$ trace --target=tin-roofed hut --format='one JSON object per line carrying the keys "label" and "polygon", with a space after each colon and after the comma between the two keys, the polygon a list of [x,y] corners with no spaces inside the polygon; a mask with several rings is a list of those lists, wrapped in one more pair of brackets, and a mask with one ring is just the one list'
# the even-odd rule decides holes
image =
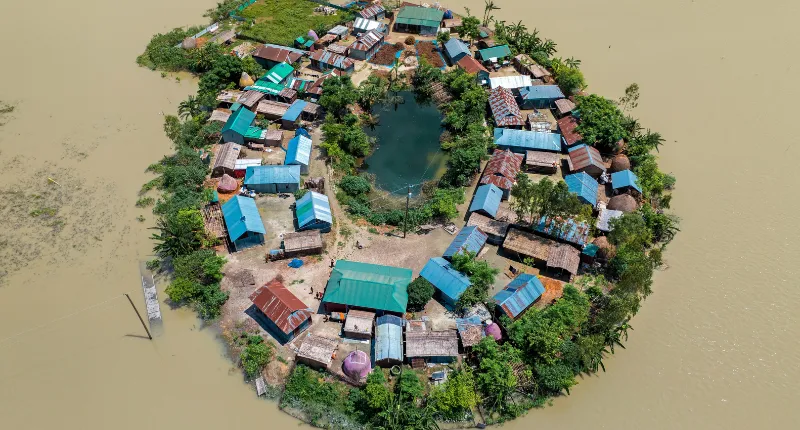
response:
{"label": "tin-roofed hut", "polygon": [[453,361],[458,355],[458,336],[456,330],[447,330],[443,331],[418,331],[406,332],[406,358],[410,359],[421,358],[430,363],[448,363]]}
{"label": "tin-roofed hut", "polygon": [[492,296],[498,308],[506,314],[510,319],[514,320],[518,318],[531,306],[536,302],[545,290],[545,289],[538,277],[534,275],[526,273],[518,274],[503,290]]}
{"label": "tin-roofed hut", "polygon": [[565,244],[558,244],[551,248],[547,261],[547,267],[560,269],[565,271],[570,274],[570,277],[577,274],[580,263],[580,251],[572,246]]}
{"label": "tin-roofed hut", "polygon": [[298,230],[309,230],[314,229],[323,232],[329,232],[333,221],[329,199],[326,195],[312,191],[309,191],[296,202],[295,210]]}
{"label": "tin-roofed hut", "polygon": [[322,237],[319,230],[306,230],[308,231],[286,233],[283,237],[283,245],[285,256],[292,257],[303,255],[318,254],[322,253],[323,247]]}
{"label": "tin-roofed hut", "polygon": [[444,258],[449,260],[456,254],[467,252],[477,255],[483,248],[487,240],[487,235],[475,226],[465,226],[460,230],[443,254]]}
{"label": "tin-roofed hut", "polygon": [[276,335],[279,342],[284,343],[290,340],[311,325],[312,310],[296,296],[278,279],[274,279],[254,292],[249,296],[251,301],[261,312],[266,318],[269,323],[271,334]]}
{"label": "tin-roofed hut", "polygon": [[468,289],[471,284],[469,277],[454,269],[448,261],[440,257],[434,257],[429,260],[420,272],[420,276],[430,282],[436,289],[436,297],[443,302],[445,306],[451,309],[455,308],[457,302],[461,295]]}
{"label": "tin-roofed hut", "polygon": [[221,176],[226,174],[231,176],[235,175],[235,169],[236,161],[239,157],[241,153],[242,145],[231,142],[229,142],[222,145],[217,153],[212,169],[212,176],[216,177]]}
{"label": "tin-roofed hut", "polygon": [[235,196],[222,206],[223,217],[228,231],[230,241],[235,251],[239,251],[251,247],[264,244],[264,235],[266,231],[260,215],[256,206],[255,202],[252,198],[240,196]]}
{"label": "tin-roofed hut", "polygon": [[397,316],[391,315],[385,315],[377,318],[375,331],[374,356],[376,365],[387,367],[400,364],[404,361],[403,348],[403,320]]}
{"label": "tin-roofed hut", "polygon": [[570,171],[574,173],[579,172],[585,172],[594,178],[600,177],[606,170],[601,154],[596,148],[583,144],[579,144],[568,149],[568,162]]}
{"label": "tin-roofed hut", "polygon": [[480,212],[492,218],[496,217],[501,202],[503,193],[501,189],[492,184],[485,184],[479,186],[476,190],[469,208],[469,212]]}
{"label": "tin-roofed hut", "polygon": [[362,310],[352,309],[348,311],[343,329],[343,336],[356,339],[371,339],[373,326],[375,319],[375,314],[376,313]]}

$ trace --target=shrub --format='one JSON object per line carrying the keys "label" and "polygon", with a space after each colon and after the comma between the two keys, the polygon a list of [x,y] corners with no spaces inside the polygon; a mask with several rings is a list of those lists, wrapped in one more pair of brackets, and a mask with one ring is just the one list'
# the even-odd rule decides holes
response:
{"label": "shrub", "polygon": [[294,192],[294,196],[295,200],[298,200],[302,198],[308,191],[307,189],[298,189],[298,190]]}
{"label": "shrub", "polygon": [[241,362],[247,376],[251,378],[257,376],[266,364],[268,364],[273,354],[273,348],[271,344],[265,342],[261,336],[256,335],[252,335],[247,337],[247,345],[242,352],[241,357]]}
{"label": "shrub", "polygon": [[405,45],[401,42],[398,42],[394,44],[394,46],[398,51],[402,51],[405,49]]}
{"label": "shrub", "polygon": [[347,194],[351,196],[357,196],[362,195],[367,193],[371,190],[371,186],[368,180],[364,178],[359,176],[348,175],[343,177],[339,183],[339,187]]}
{"label": "shrub", "polygon": [[422,311],[427,303],[431,300],[435,292],[434,287],[429,281],[422,277],[418,277],[408,285],[408,309],[411,311]]}

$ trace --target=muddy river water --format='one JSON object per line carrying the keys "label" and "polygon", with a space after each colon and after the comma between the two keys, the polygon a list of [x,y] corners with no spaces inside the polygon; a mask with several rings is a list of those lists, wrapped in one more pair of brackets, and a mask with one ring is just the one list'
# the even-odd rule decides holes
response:
{"label": "muddy river water", "polygon": [[[795,23],[800,3],[780,0],[756,3],[732,0],[522,2],[502,0],[496,18],[524,22],[559,43],[560,55],[580,58],[593,91],[616,99],[631,81],[641,85],[642,99],[636,112],[644,125],[662,133],[667,141],[661,152],[662,167],[679,178],[673,208],[682,218],[682,232],[667,250],[668,270],[657,273],[654,291],[637,317],[627,347],[605,361],[607,372],[583,379],[570,395],[505,427],[512,429],[551,428],[673,429],[678,428],[793,428],[800,415],[796,410],[800,328],[798,274],[800,255],[796,164],[800,150],[794,130],[800,61],[793,53],[800,40]],[[296,427],[298,423],[255,396],[226,358],[210,330],[203,330],[189,311],[163,309],[165,333],[152,343],[142,338],[142,327],[120,294],[127,291],[142,305],[137,263],[147,258],[152,214],[133,206],[147,165],[171,149],[161,130],[161,112],[170,112],[195,86],[187,79],[177,82],[136,66],[134,59],[154,32],[202,21],[201,15],[214,1],[146,0],[135,2],[1,2],[0,100],[17,105],[15,111],[0,118],[0,277],[0,420],[3,428],[41,429],[53,426],[70,429]],[[466,1],[474,13],[481,14],[484,2]]]}

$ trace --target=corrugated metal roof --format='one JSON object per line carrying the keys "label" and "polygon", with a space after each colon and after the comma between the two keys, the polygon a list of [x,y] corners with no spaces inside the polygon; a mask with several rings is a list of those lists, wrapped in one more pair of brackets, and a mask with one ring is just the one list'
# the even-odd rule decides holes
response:
{"label": "corrugated metal roof", "polygon": [[374,4],[365,8],[361,11],[359,13],[360,16],[367,19],[370,19],[380,14],[386,12],[382,5],[378,4]]}
{"label": "corrugated metal roof", "polygon": [[545,289],[542,283],[535,275],[529,274],[520,274],[514,279],[502,290],[493,297],[496,302],[510,318],[514,319],[519,316],[544,293]]}
{"label": "corrugated metal roof", "polygon": [[383,34],[373,30],[363,34],[359,37],[357,41],[350,46],[350,50],[368,51],[378,44],[382,42],[384,38]]}
{"label": "corrugated metal roof", "polygon": [[475,226],[465,226],[460,230],[443,254],[443,257],[450,258],[457,254],[465,251],[478,254],[484,246],[487,240],[487,235]]}
{"label": "corrugated metal roof", "polygon": [[524,158],[522,154],[516,154],[508,150],[495,150],[484,171],[484,177],[496,175],[507,178],[512,181],[514,181],[517,175],[521,170],[522,164]]}
{"label": "corrugated metal roof", "polygon": [[293,63],[299,60],[303,56],[302,51],[290,49],[290,48],[273,45],[261,45],[251,56],[275,62],[284,62]]}
{"label": "corrugated metal roof", "polygon": [[401,24],[428,27],[436,27],[438,28],[444,16],[444,12],[437,9],[414,6],[404,6],[396,16],[395,22]]}
{"label": "corrugated metal roof", "polygon": [[604,232],[608,232],[611,230],[610,225],[610,221],[615,218],[621,217],[625,213],[618,210],[613,210],[605,208],[600,208],[596,224],[597,229]]}
{"label": "corrugated metal roof", "polygon": [[467,56],[471,55],[470,51],[466,43],[455,37],[451,37],[444,45],[446,51],[448,56],[452,59],[456,61],[460,58],[465,55]]}
{"label": "corrugated metal roof", "polygon": [[283,283],[277,280],[273,280],[253,292],[249,297],[253,304],[260,309],[262,313],[266,316],[282,331],[286,334],[290,334],[307,320],[311,318],[312,310],[286,288]]}
{"label": "corrugated metal roof", "polygon": [[605,172],[606,169],[602,159],[602,156],[596,148],[583,144],[581,144],[568,149],[568,153],[573,171],[579,171],[585,169],[590,166],[596,167]]}
{"label": "corrugated metal roof", "polygon": [[255,113],[245,108],[239,108],[234,111],[229,118],[222,129],[222,133],[229,131],[233,131],[241,135],[245,134],[255,118]]}
{"label": "corrugated metal roof", "polygon": [[347,27],[342,25],[337,25],[331,29],[326,33],[331,34],[342,36],[346,35],[349,31]]}
{"label": "corrugated metal roof", "polygon": [[251,86],[246,87],[247,90],[252,90],[262,92],[268,94],[276,95],[280,93],[284,88],[284,86],[267,80],[258,80]]}
{"label": "corrugated metal roof", "polygon": [[561,148],[560,134],[555,133],[499,128],[494,128],[494,142],[501,148],[507,148],[512,150],[521,151],[534,150],[559,152]]}
{"label": "corrugated metal roof", "polygon": [[523,100],[550,100],[554,102],[558,99],[564,98],[565,96],[557,85],[537,85],[535,86],[526,86],[520,89],[520,95]]}
{"label": "corrugated metal roof", "polygon": [[284,164],[288,165],[293,164],[299,164],[307,166],[310,164],[310,159],[312,148],[312,139],[302,135],[297,135],[288,142]]}
{"label": "corrugated metal roof", "polygon": [[470,56],[466,56],[457,61],[458,66],[465,70],[467,73],[476,74],[481,71],[488,74],[489,72],[479,61]]}
{"label": "corrugated metal roof", "polygon": [[377,29],[381,27],[381,23],[379,21],[368,19],[361,17],[355,17],[353,28],[361,31],[366,32]]}
{"label": "corrugated metal roof", "polygon": [[328,302],[401,313],[405,312],[408,299],[407,287],[411,280],[413,273],[410,269],[356,262],[345,260],[337,260],[326,288],[323,302]]}
{"label": "corrugated metal roof", "polygon": [[477,344],[484,336],[484,330],[481,317],[477,315],[466,318],[456,318],[456,327],[461,340],[462,346],[467,347]]}
{"label": "corrugated metal roof", "polygon": [[389,359],[403,361],[403,352],[402,319],[393,315],[385,315],[377,318],[376,322],[375,343],[375,360],[380,361]]}
{"label": "corrugated metal roof", "polygon": [[254,166],[260,166],[262,161],[259,157],[258,159],[236,159],[235,164],[234,170],[246,170],[247,167]]}
{"label": "corrugated metal roof", "polygon": [[588,238],[590,231],[589,225],[583,222],[578,222],[571,218],[564,220],[558,220],[550,218],[541,217],[535,227],[536,231],[554,238],[580,246],[584,245],[588,242]]}
{"label": "corrugated metal roof", "polygon": [[511,56],[511,52],[508,45],[499,45],[483,49],[478,51],[478,55],[485,61],[494,58],[503,58]]}
{"label": "corrugated metal roof", "polygon": [[244,184],[247,185],[280,184],[300,184],[300,166],[296,165],[267,165],[263,166],[247,167]]}
{"label": "corrugated metal roof", "polygon": [[323,221],[329,223],[333,222],[329,200],[326,195],[310,191],[300,198],[296,203],[296,214],[298,221],[298,227],[302,228],[315,221]]}
{"label": "corrugated metal roof", "polygon": [[247,138],[252,139],[261,139],[265,132],[265,130],[259,127],[255,126],[250,126],[244,136]]}
{"label": "corrugated metal roof", "polygon": [[525,124],[519,108],[513,95],[510,90],[502,87],[498,87],[491,90],[488,99],[493,116],[497,125],[501,127],[508,126],[521,126]]}
{"label": "corrugated metal roof", "polygon": [[247,232],[252,232],[266,234],[265,228],[255,202],[252,198],[241,196],[235,196],[223,205],[222,210],[223,216],[228,232],[231,241],[235,241]]}
{"label": "corrugated metal roof", "polygon": [[296,121],[300,116],[303,110],[307,103],[306,101],[298,99],[293,102],[281,119],[288,121]]}
{"label": "corrugated metal roof", "polygon": [[468,211],[472,212],[480,210],[484,211],[492,217],[495,217],[499,208],[502,197],[502,191],[496,186],[492,184],[484,184],[477,188],[471,205]]}
{"label": "corrugated metal roof", "polygon": [[613,189],[617,189],[627,187],[631,187],[635,189],[640,193],[642,192],[639,183],[638,177],[630,170],[624,170],[612,173],[611,176],[612,185]]}
{"label": "corrugated metal roof", "polygon": [[565,99],[560,99],[555,101],[554,103],[560,115],[564,115],[570,112],[576,108],[575,103],[568,99],[564,98]]}
{"label": "corrugated metal roof", "polygon": [[593,206],[597,205],[597,197],[598,185],[597,181],[585,172],[581,172],[576,174],[567,175],[564,179],[568,186],[570,192],[577,195],[581,200]]}
{"label": "corrugated metal roof", "polygon": [[557,121],[559,129],[567,146],[571,146],[574,145],[582,140],[582,136],[575,131],[578,125],[577,119],[571,115],[566,117],[562,118]]}
{"label": "corrugated metal roof", "polygon": [[323,50],[319,50],[312,53],[310,57],[311,59],[319,62],[333,67],[341,70],[345,70],[351,68],[354,64],[352,60],[348,58],[338,54],[333,53],[329,51]]}
{"label": "corrugated metal roof", "polygon": [[462,294],[471,284],[469,277],[454,269],[447,260],[441,257],[434,257],[429,260],[420,272],[420,276],[427,280],[452,302],[457,301]]}
{"label": "corrugated metal roof", "polygon": [[492,184],[503,190],[509,190],[509,191],[513,188],[514,182],[512,180],[502,176],[492,175],[485,175],[481,177],[479,184]]}
{"label": "corrugated metal roof", "polygon": [[531,86],[532,82],[530,76],[526,75],[516,75],[512,76],[508,76],[490,77],[490,86],[492,89],[500,87],[511,89],[521,88]]}
{"label": "corrugated metal roof", "polygon": [[284,62],[275,65],[263,76],[261,78],[277,84],[280,84],[294,72],[294,68],[290,65]]}

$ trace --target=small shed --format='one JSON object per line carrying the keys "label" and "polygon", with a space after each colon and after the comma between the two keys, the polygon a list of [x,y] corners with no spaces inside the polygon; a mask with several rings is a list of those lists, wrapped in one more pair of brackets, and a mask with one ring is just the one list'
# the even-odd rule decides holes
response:
{"label": "small shed", "polygon": [[232,113],[231,109],[219,108],[213,111],[209,119],[209,122],[217,122],[226,123]]}
{"label": "small shed", "polygon": [[312,146],[312,139],[302,135],[297,135],[288,142],[284,163],[286,165],[299,165],[300,167],[301,174],[308,174],[311,156]]}
{"label": "small shed", "polygon": [[375,312],[352,309],[348,311],[343,329],[343,336],[356,339],[372,339],[372,334],[373,324],[375,320]]}
{"label": "small shed", "polygon": [[590,226],[584,222],[577,221],[572,218],[565,219],[561,218],[541,217],[534,227],[535,231],[552,238],[581,247],[587,244],[589,240]]}
{"label": "small shed", "polygon": [[274,279],[252,293],[249,297],[251,301],[269,321],[273,334],[277,334],[279,342],[286,343],[311,325],[311,316],[314,312],[287,288],[281,281]]}
{"label": "small shed", "polygon": [[580,264],[580,251],[572,246],[565,244],[558,244],[551,248],[546,264],[550,268],[555,268],[563,270],[567,272],[571,275],[576,275]]}
{"label": "small shed", "polygon": [[611,173],[611,182],[614,193],[623,193],[634,190],[640,194],[642,193],[638,178],[631,170],[622,170],[622,171]]}
{"label": "small shed", "polygon": [[600,208],[596,223],[596,228],[603,232],[610,232],[611,230],[610,222],[614,219],[620,217],[624,214],[622,211],[605,208]]}
{"label": "small shed", "polygon": [[526,232],[515,228],[511,228],[502,245],[505,250],[512,251],[519,255],[531,257],[538,263],[547,261],[549,257],[551,248],[559,243],[552,240],[541,237],[532,233]]}
{"label": "small shed", "polygon": [[577,144],[581,144],[583,138],[576,130],[578,123],[577,119],[573,116],[567,116],[557,121],[559,130],[565,147],[569,148]]}
{"label": "small shed", "polygon": [[478,58],[485,62],[496,62],[504,60],[509,59],[512,55],[510,48],[505,44],[501,45],[498,45],[482,49],[477,51],[477,58]]}
{"label": "small shed", "polygon": [[457,61],[457,65],[467,73],[476,75],[477,80],[479,84],[484,85],[488,83],[490,75],[490,72],[477,60],[471,56],[467,55],[462,57],[461,59]]}
{"label": "small shed", "polygon": [[396,32],[417,33],[424,35],[436,35],[444,17],[444,12],[438,9],[418,6],[405,6],[396,13],[394,23]]}
{"label": "small shed", "polygon": [[511,127],[520,128],[524,126],[525,122],[518,105],[511,91],[503,87],[495,87],[489,92],[488,101],[495,123],[499,127]]}
{"label": "small shed", "polygon": [[257,105],[266,95],[262,92],[251,90],[247,90],[239,99],[239,103],[245,107],[250,110],[254,110]]}
{"label": "small shed", "polygon": [[597,203],[597,196],[599,185],[595,179],[585,172],[582,172],[574,174],[568,175],[564,178],[570,192],[577,195],[579,199],[584,203],[592,205],[594,207]]}
{"label": "small shed", "polygon": [[598,150],[591,146],[584,144],[579,144],[568,149],[568,161],[570,172],[585,172],[594,178],[600,177],[606,170],[602,157]]}
{"label": "small shed", "polygon": [[562,98],[555,101],[554,103],[557,115],[560,117],[563,117],[570,114],[576,107],[575,103],[570,100],[566,98]]}
{"label": "small shed", "polygon": [[245,144],[244,139],[245,135],[255,119],[256,114],[249,110],[241,107],[233,111],[233,112],[221,130],[222,139],[226,142],[232,142],[241,145]]}
{"label": "small shed", "polygon": [[350,45],[345,45],[337,43],[334,43],[324,48],[330,52],[340,55],[344,56],[348,56],[348,55],[350,51]]}
{"label": "small shed", "polygon": [[523,155],[514,153],[507,149],[503,150],[496,149],[486,166],[482,177],[479,182],[482,184],[493,184],[499,187],[503,192],[503,200],[509,199],[511,190],[516,181],[516,175],[520,172],[524,157]]}
{"label": "small shed", "polygon": [[337,25],[329,30],[328,30],[327,34],[331,34],[335,35],[340,39],[346,37],[349,32],[349,30],[346,26],[342,25]]}
{"label": "small shed", "polygon": [[444,45],[444,49],[446,53],[452,64],[456,63],[461,59],[466,56],[471,56],[471,53],[466,43],[455,37],[451,37]]}
{"label": "small shed", "polygon": [[240,251],[247,248],[264,244],[264,234],[266,234],[266,230],[254,200],[252,198],[241,196],[235,196],[222,206],[223,217],[227,228],[230,242],[235,251]]}
{"label": "small shed", "polygon": [[287,257],[294,257],[303,255],[316,254],[322,253],[323,245],[321,234],[318,230],[308,230],[306,231],[285,233],[283,237],[283,246],[284,252]]}
{"label": "small shed", "polygon": [[555,118],[548,109],[534,109],[533,112],[528,113],[527,120],[528,127],[531,131],[550,132],[557,133],[557,123]]}
{"label": "small shed", "polygon": [[264,136],[264,144],[270,146],[281,146],[283,139],[283,131],[274,129],[266,130],[266,134]]}
{"label": "small shed", "polygon": [[290,104],[276,101],[272,100],[261,100],[255,109],[258,114],[264,115],[266,119],[273,120],[281,118],[286,112],[290,106]]}
{"label": "small shed", "polygon": [[303,56],[303,51],[276,45],[261,45],[253,52],[252,57],[264,68],[269,69],[281,63],[293,64],[299,61]]}
{"label": "small shed", "polygon": [[469,208],[469,212],[479,212],[491,217],[494,218],[497,214],[502,199],[503,193],[501,189],[492,184],[485,184],[479,186],[476,190],[471,204]]}
{"label": "small shed", "polygon": [[560,155],[556,153],[540,151],[526,151],[525,163],[528,171],[549,174],[553,174],[557,172],[560,161]]}
{"label": "small shed", "polygon": [[564,95],[557,85],[535,85],[531,86],[526,86],[520,89],[521,108],[526,109],[548,109],[554,106],[555,101],[559,99],[563,99]]}
{"label": "small shed", "polygon": [[299,349],[296,356],[296,361],[316,368],[326,369],[330,366],[334,354],[338,346],[338,342],[334,340],[312,334],[308,334],[304,339],[302,344]]}
{"label": "small shed", "polygon": [[484,332],[484,328],[480,317],[476,316],[465,318],[456,318],[456,327],[461,343],[462,348],[469,348],[480,342],[485,335]]}
{"label": "small shed", "polygon": [[236,161],[241,153],[242,145],[231,142],[229,142],[220,146],[215,159],[212,169],[212,176],[217,177],[226,174],[234,176],[235,174]]}
{"label": "small shed", "polygon": [[403,351],[403,320],[399,317],[392,315],[384,315],[376,319],[374,350],[374,357],[376,365],[383,366],[389,366],[401,364],[404,360]]}
{"label": "small shed", "polygon": [[384,40],[384,34],[375,30],[371,30],[359,36],[358,40],[349,47],[349,57],[359,60],[366,60],[372,57],[382,45]]}
{"label": "small shed", "polygon": [[312,191],[309,191],[296,202],[296,213],[297,225],[299,230],[319,230],[322,232],[329,232],[333,221],[329,199],[326,195]]}
{"label": "small shed", "polygon": [[338,70],[346,74],[351,74],[354,70],[354,64],[353,60],[338,54],[325,50],[319,50],[314,52],[310,56],[311,62],[311,66],[316,69],[323,72],[330,70]]}
{"label": "small shed", "polygon": [[293,102],[286,112],[281,118],[282,128],[290,130],[293,130],[297,128],[297,124],[301,117],[304,108],[307,103],[306,101],[299,99]]}
{"label": "small shed", "polygon": [[385,18],[386,12],[383,6],[379,3],[374,3],[371,5],[366,7],[362,10],[358,12],[358,15],[365,19],[380,20]]}
{"label": "small shed", "polygon": [[503,241],[508,231],[510,224],[506,222],[495,220],[479,213],[475,212],[470,214],[467,224],[467,226],[476,226],[487,235],[487,242],[496,245],[500,245]]}
{"label": "small shed", "polygon": [[448,261],[440,257],[434,257],[429,260],[420,272],[420,276],[430,282],[436,289],[437,296],[443,303],[447,307],[451,309],[455,307],[458,300],[471,284],[469,277],[454,269]]}
{"label": "small shed", "polygon": [[300,166],[294,165],[267,165],[250,167],[246,171],[244,184],[247,188],[259,193],[293,193],[299,189],[300,179]]}
{"label": "small shed", "polygon": [[410,359],[421,358],[430,363],[448,363],[453,361],[459,355],[458,348],[458,336],[456,330],[446,330],[442,331],[428,331],[406,332],[406,358]]}
{"label": "small shed", "polygon": [[526,75],[512,75],[508,76],[498,76],[489,78],[490,88],[495,89],[493,88],[503,87],[507,89],[516,90],[523,88],[532,86],[533,84],[530,77]]}
{"label": "small shed", "polygon": [[518,274],[503,290],[492,296],[499,309],[503,311],[510,319],[515,320],[520,317],[523,313],[541,297],[545,290],[544,286],[537,276],[526,273]]}
{"label": "small shed", "polygon": [[259,79],[265,79],[276,84],[282,84],[294,73],[294,69],[291,65],[284,62],[281,62],[272,67],[265,75]]}
{"label": "small shed", "polygon": [[494,128],[494,143],[501,149],[508,149],[514,152],[523,154],[530,150],[543,151],[560,152],[561,148],[560,136],[556,133],[499,128]]}
{"label": "small shed", "polygon": [[443,254],[443,258],[450,260],[455,255],[465,252],[471,253],[477,255],[481,252],[487,240],[487,235],[475,226],[465,226],[460,230]]}

